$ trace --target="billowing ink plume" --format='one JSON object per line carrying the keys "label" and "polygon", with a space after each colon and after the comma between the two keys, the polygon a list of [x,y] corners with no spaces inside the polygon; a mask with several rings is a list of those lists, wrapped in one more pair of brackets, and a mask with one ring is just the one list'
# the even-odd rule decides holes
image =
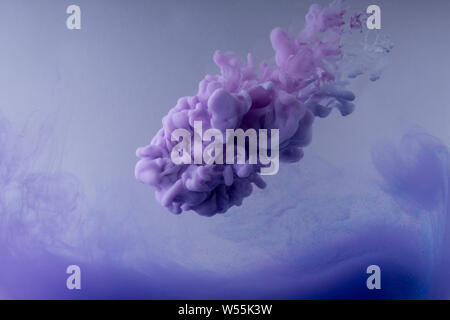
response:
{"label": "billowing ink plume", "polygon": [[[135,173],[138,180],[155,188],[157,200],[172,212],[177,214],[191,209],[201,215],[212,216],[217,213],[225,213],[230,207],[241,205],[243,199],[251,194],[253,184],[264,189],[265,183],[259,175],[261,164],[223,164],[201,165],[191,164],[175,165],[170,158],[171,150],[178,143],[172,141],[171,134],[175,129],[183,128],[194,134],[194,121],[201,121],[204,130],[214,128],[223,132],[227,129],[279,129],[279,153],[281,162],[298,162],[303,156],[303,148],[311,142],[313,118],[328,116],[333,109],[337,109],[344,117],[353,112],[355,95],[345,87],[349,84],[341,78],[344,62],[343,36],[352,29],[361,28],[361,23],[355,25],[355,15],[347,22],[344,18],[346,11],[341,0],[337,0],[325,8],[313,4],[306,16],[306,27],[296,36],[291,36],[279,28],[273,30],[270,37],[275,53],[275,66],[262,62],[257,74],[250,53],[245,64],[235,53],[224,53],[217,51],[213,59],[221,71],[221,75],[208,75],[200,82],[198,93],[194,96],[181,98],[176,105],[163,119],[163,125],[149,145],[138,149],[137,156],[141,159],[136,166]],[[366,71],[359,67],[359,71],[353,71],[351,78]]]}

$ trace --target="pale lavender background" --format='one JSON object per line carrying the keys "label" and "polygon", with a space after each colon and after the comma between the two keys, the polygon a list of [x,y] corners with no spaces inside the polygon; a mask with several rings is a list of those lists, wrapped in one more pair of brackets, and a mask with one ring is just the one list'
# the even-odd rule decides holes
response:
{"label": "pale lavender background", "polygon": [[[0,111],[19,129],[32,114],[38,114],[44,119],[54,115],[56,128],[45,164],[48,170],[67,170],[79,178],[84,190],[82,217],[94,225],[86,238],[77,232],[73,234],[74,243],[85,242],[77,254],[65,252],[68,261],[110,261],[149,274],[155,271],[148,266],[148,261],[158,261],[160,269],[174,262],[190,271],[204,267],[206,271],[222,274],[266,263],[267,255],[273,248],[261,240],[254,251],[239,241],[239,229],[227,232],[223,225],[229,225],[234,216],[245,214],[247,210],[259,210],[254,205],[233,210],[223,217],[207,219],[192,215],[172,216],[154,200],[152,190],[136,182],[133,173],[136,148],[146,144],[160,127],[162,118],[181,96],[194,94],[200,79],[207,73],[217,72],[211,57],[216,49],[235,51],[243,57],[251,51],[258,62],[273,55],[268,34],[273,27],[294,28],[301,27],[307,9],[312,2],[325,3],[329,1],[262,1],[258,0],[204,1],[11,1],[3,0],[0,4]],[[371,145],[383,138],[395,140],[413,125],[418,125],[448,144],[450,136],[448,125],[449,121],[450,82],[448,78],[450,43],[448,39],[450,3],[446,1],[375,1],[382,7],[382,27],[391,37],[395,45],[388,68],[377,83],[360,82],[356,83],[357,111],[345,120],[336,115],[315,124],[313,143],[307,148],[305,161],[314,169],[314,157],[326,159],[327,164],[345,171],[348,176],[367,178],[375,175],[370,159]],[[82,8],[82,31],[70,31],[65,28],[66,6],[76,4]],[[267,208],[284,199],[269,192],[255,193],[253,202]],[[272,180],[277,183],[296,185],[286,172]],[[348,1],[354,10],[363,10],[373,1]],[[12,296],[21,296],[19,284],[17,290]],[[282,244],[277,244],[275,250],[283,250]],[[5,289],[3,295],[8,296],[10,289]],[[83,259],[74,258],[79,252]]]}
{"label": "pale lavender background", "polygon": [[[136,147],[146,144],[160,126],[161,119],[181,96],[195,93],[199,80],[207,73],[218,72],[211,59],[215,49],[232,50],[245,57],[248,52],[254,53],[256,62],[272,56],[268,34],[273,27],[301,26],[307,7],[315,1],[258,1],[254,0],[218,1],[75,1],[82,9],[82,31],[70,31],[65,28],[65,8],[74,1],[41,1],[2,1],[0,5],[0,36],[2,40],[0,84],[3,93],[0,97],[1,110],[9,119],[20,121],[34,111],[60,111],[66,147],[63,155],[62,166],[75,173],[89,185],[96,184],[102,185],[110,179],[119,178],[127,179],[127,187],[143,192],[129,173],[135,162],[134,151]],[[363,93],[358,92],[359,111],[343,121],[327,120],[316,126],[314,143],[310,148],[341,165],[363,153],[368,143],[377,138],[373,133],[377,129],[385,134],[396,130],[405,123],[414,122],[423,126],[432,133],[445,140],[449,139],[448,125],[449,111],[445,106],[450,97],[450,83],[447,79],[449,43],[445,37],[450,25],[447,17],[450,7],[448,1],[377,1],[382,9],[382,26],[392,37],[396,47],[391,56],[391,65],[383,76],[383,80],[366,87]],[[353,8],[364,9],[371,1],[349,1]]]}

